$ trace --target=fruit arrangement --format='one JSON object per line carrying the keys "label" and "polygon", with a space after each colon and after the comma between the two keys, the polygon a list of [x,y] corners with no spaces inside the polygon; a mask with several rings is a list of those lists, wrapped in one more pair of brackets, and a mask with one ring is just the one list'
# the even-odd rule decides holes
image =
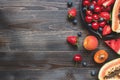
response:
{"label": "fruit arrangement", "polygon": [[91,31],[95,36],[95,34],[101,38],[111,35],[116,34],[118,33],[114,32],[113,33],[112,26],[112,12],[115,1],[116,0],[82,0],[81,5],[80,13],[82,18],[85,23],[84,23],[88,30]]}
{"label": "fruit arrangement", "polygon": [[120,38],[116,39],[107,40],[105,41],[106,45],[107,45],[115,52],[120,55]]}
{"label": "fruit arrangement", "polygon": [[[98,64],[103,64],[107,61],[109,57],[109,53],[106,50],[102,49],[98,49],[99,43],[100,42],[99,39],[101,38],[104,43],[108,46],[115,52],[120,55],[120,37],[119,39],[120,35],[117,34],[120,33],[120,27],[118,21],[119,23],[120,16],[119,12],[120,6],[118,6],[118,3],[120,3],[120,0],[81,0],[81,9],[80,7],[81,12],[81,16],[83,20],[84,23],[85,21],[85,25],[89,31],[90,30],[93,34],[94,35],[89,35],[85,37],[82,44],[80,44],[79,45],[80,37],[82,37],[82,33],[80,32],[77,33],[77,37],[76,35],[71,35],[66,37],[66,41],[71,45],[74,47],[76,46],[78,49],[80,45],[82,45],[85,50],[89,51],[93,51],[98,50],[94,53],[93,60],[94,62]],[[117,65],[120,63],[120,59],[116,59],[112,61],[105,64],[100,70],[98,76],[99,80],[109,80],[109,78],[111,78],[110,80],[119,80],[120,78],[120,71],[119,73],[120,67],[119,69],[120,65]],[[72,3],[71,0],[67,2],[68,10],[68,16],[67,16],[69,21],[76,25],[77,23],[77,18],[76,20],[77,14],[77,10],[73,5],[73,1]],[[80,63],[85,67],[88,65],[87,62],[83,61],[82,53],[78,53],[73,56],[73,61],[74,61],[76,66],[79,66],[76,64]],[[91,71],[91,76],[95,76],[96,75],[96,71],[94,70]],[[116,7],[116,3],[117,5],[117,11],[112,9],[114,8],[115,9]],[[115,76],[116,77],[117,76],[117,78],[113,78],[115,74]],[[113,26],[117,26],[119,28],[117,28]],[[100,38],[96,37],[99,36]],[[113,77],[110,76],[113,75]],[[117,15],[117,19],[116,17]],[[115,20],[114,18],[115,16]],[[117,71],[117,75],[116,74]],[[115,14],[116,13],[118,14]],[[105,38],[107,39],[104,39]],[[117,69],[114,69],[115,68]]]}
{"label": "fruit arrangement", "polygon": [[120,58],[116,58],[118,59],[115,59],[103,65],[99,72],[98,76],[99,80],[120,80]]}

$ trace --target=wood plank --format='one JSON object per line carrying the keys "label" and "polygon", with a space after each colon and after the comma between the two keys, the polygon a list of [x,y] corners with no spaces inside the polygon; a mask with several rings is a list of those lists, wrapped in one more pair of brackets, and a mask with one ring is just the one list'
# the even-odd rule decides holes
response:
{"label": "wood plank", "polygon": [[[1,51],[22,51],[20,50],[25,51],[69,51],[82,50],[86,50],[83,47],[83,41],[86,36],[87,36],[86,32],[83,32],[82,38],[81,36],[79,40],[80,48],[78,49],[75,47],[69,45],[66,40],[66,37],[70,35],[76,35],[77,33],[77,31],[48,31],[50,32],[46,31],[33,31],[25,30],[27,31],[19,30],[4,30],[0,32],[1,35],[0,40],[1,38],[1,43],[5,43],[3,44],[5,45],[1,44],[0,52]],[[100,49],[106,49],[106,46],[105,45],[101,40],[99,45]],[[108,50],[110,50],[109,48]]]}
{"label": "wood plank", "polygon": [[[0,51],[22,51],[20,50],[25,51],[70,51],[75,50],[73,51],[77,50],[77,49],[69,45],[66,41],[66,37],[71,34],[71,35],[75,35],[77,34],[77,30],[76,32],[72,31],[48,31],[50,32],[46,31],[31,31],[25,30],[27,31],[17,30],[18,31],[14,30],[2,30],[4,31],[0,33],[1,35],[1,43],[4,43],[4,45],[1,44],[1,48]],[[83,38],[80,39],[80,44],[83,44],[81,43],[83,42]],[[81,50],[82,48],[83,50],[82,45],[81,46]],[[82,34],[85,35],[87,34]]]}
{"label": "wood plank", "polygon": [[19,28],[24,30],[25,29],[35,30],[48,31],[67,31],[76,30],[74,31],[84,30],[84,28],[80,25],[82,24],[79,24],[74,27],[73,26],[71,23],[66,20],[66,13],[67,15],[66,11],[24,11],[18,12],[12,11],[14,12],[6,11],[1,11],[0,16],[1,17],[0,20],[0,29],[18,28],[19,30]]}
{"label": "wood plank", "polygon": [[[68,68],[62,69],[63,68],[59,69],[46,71],[42,70],[44,71],[40,70],[32,71],[27,70],[29,71],[25,70],[26,71],[22,70],[14,71],[9,71],[3,72],[3,70],[0,74],[1,79],[4,80],[15,80],[13,79],[22,80],[97,80],[97,77],[91,76],[90,73],[93,69],[89,70],[91,69],[87,69],[85,70],[86,69],[74,68]],[[87,72],[85,71],[87,70]]]}
{"label": "wood plank", "polygon": [[[86,68],[99,68],[102,66],[97,64],[96,64],[93,59],[94,53],[97,51],[92,52],[82,51],[60,51],[62,52],[54,51],[41,51],[25,52],[21,51],[17,52],[13,51],[15,52],[0,52],[0,71],[4,69],[2,68],[7,68],[8,70],[12,68],[13,69],[19,69],[17,68],[22,69],[22,68],[29,69],[41,68],[44,69],[54,69],[68,67],[75,67],[74,64],[73,60],[73,56],[78,53],[83,57],[83,61],[87,62],[87,64],[88,64]],[[109,61],[113,59],[113,58],[117,58],[118,56],[113,53],[109,54],[109,59],[106,61]],[[79,68],[85,68],[80,62],[78,65]],[[107,51],[109,53],[113,51]]]}

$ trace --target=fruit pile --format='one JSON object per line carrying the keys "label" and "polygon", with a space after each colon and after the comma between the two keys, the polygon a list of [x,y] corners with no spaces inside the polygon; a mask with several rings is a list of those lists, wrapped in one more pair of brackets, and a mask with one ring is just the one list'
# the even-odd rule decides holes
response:
{"label": "fruit pile", "polygon": [[[93,30],[100,33],[103,37],[104,36],[108,35],[112,33],[111,24],[111,16],[112,8],[114,4],[115,0],[82,0],[82,5],[83,9],[84,19],[88,26],[89,27]],[[106,50],[102,49],[96,50],[98,49],[99,43],[99,39],[92,35],[86,36],[82,43],[83,44],[79,44],[80,37],[82,37],[82,33],[80,32],[78,32],[77,35],[78,36],[74,35],[67,36],[66,41],[71,45],[74,47],[75,45],[78,48],[82,45],[85,50],[89,51],[93,51],[98,50],[95,52],[93,58],[94,62],[98,64],[102,64],[106,62],[109,57],[109,53]],[[102,78],[105,78],[109,76],[105,74],[103,73],[108,73],[110,72],[108,71],[113,71],[110,74],[114,74],[112,73],[117,71],[115,70],[117,69],[112,70],[115,65],[116,69],[118,67],[118,63],[120,62],[120,57],[118,62],[118,59],[114,61],[114,65],[112,62],[108,64],[108,63],[100,69],[100,71],[98,75],[98,78],[101,80],[105,80]],[[73,2],[71,0],[67,2],[68,10],[68,20],[72,22],[73,24],[77,24],[77,18],[76,20],[77,14],[77,9],[73,6]],[[114,39],[104,40],[105,43],[118,54],[120,55],[120,38],[116,39]],[[88,65],[87,62],[83,61],[82,53],[78,53],[73,56],[73,61],[75,62],[75,66],[77,66],[77,64],[82,62],[82,64],[85,68]],[[94,70],[92,71],[91,72],[91,76],[95,76],[96,75],[96,71]],[[110,79],[112,80],[116,80],[116,79]],[[120,80],[118,78],[117,80]],[[120,78],[120,76],[118,77]]]}
{"label": "fruit pile", "polygon": [[84,14],[84,19],[88,26],[89,27],[93,30],[100,33],[102,36],[107,36],[105,35],[111,34],[112,31],[111,26],[111,18],[112,8],[115,0],[82,0],[82,3],[83,11],[85,15]]}

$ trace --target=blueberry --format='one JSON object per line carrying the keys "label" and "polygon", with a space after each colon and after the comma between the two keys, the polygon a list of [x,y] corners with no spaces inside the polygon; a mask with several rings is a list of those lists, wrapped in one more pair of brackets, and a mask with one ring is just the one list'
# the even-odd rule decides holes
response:
{"label": "blueberry", "polygon": [[93,24],[88,24],[89,27],[93,26],[91,25]]}
{"label": "blueberry", "polygon": [[76,20],[78,19],[75,19],[71,22],[75,25],[76,25],[78,21]]}
{"label": "blueberry", "polygon": [[87,7],[83,7],[83,11],[86,11],[87,9]]}
{"label": "blueberry", "polygon": [[100,32],[104,31],[102,30],[104,29],[100,27],[98,30]]}
{"label": "blueberry", "polygon": [[82,62],[82,64],[85,68],[87,66],[87,62]]}
{"label": "blueberry", "polygon": [[94,10],[94,5],[90,5],[89,9],[92,10]]}
{"label": "blueberry", "polygon": [[91,72],[91,76],[95,76],[96,75],[96,71],[94,70],[92,71]]}
{"label": "blueberry", "polygon": [[68,1],[67,4],[68,7],[72,7],[73,6],[73,2],[72,1]]}
{"label": "blueberry", "polygon": [[78,32],[77,34],[79,38],[80,37],[82,36],[82,32]]}
{"label": "blueberry", "polygon": [[101,22],[104,21],[104,18],[100,17],[99,21]]}

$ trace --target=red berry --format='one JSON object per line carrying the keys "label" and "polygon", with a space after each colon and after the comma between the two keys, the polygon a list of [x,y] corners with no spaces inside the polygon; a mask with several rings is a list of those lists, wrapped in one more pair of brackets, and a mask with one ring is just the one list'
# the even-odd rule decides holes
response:
{"label": "red berry", "polygon": [[91,4],[94,5],[96,5],[98,3],[94,0],[93,0]]}
{"label": "red berry", "polygon": [[88,0],[84,0],[83,3],[84,6],[89,6],[90,5],[90,1]]}
{"label": "red berry", "polygon": [[100,16],[106,20],[110,20],[110,13],[106,12],[102,12],[101,11]]}
{"label": "red berry", "polygon": [[98,20],[99,18],[100,17],[96,14],[93,14],[92,18],[95,20]]}
{"label": "red berry", "polygon": [[71,44],[72,45],[76,45],[77,44],[77,40],[78,40],[77,36],[68,36],[67,38],[67,42]]}
{"label": "red berry", "polygon": [[80,62],[82,60],[82,56],[79,54],[75,54],[73,58],[74,61],[76,62]]}
{"label": "red berry", "polygon": [[95,6],[94,11],[95,12],[101,12],[101,7],[99,6]]}
{"label": "red berry", "polygon": [[99,23],[99,26],[103,28],[106,24],[106,23],[107,22],[103,21]]}
{"label": "red berry", "polygon": [[111,10],[111,6],[105,7],[101,6],[101,11],[106,12],[110,12]]}
{"label": "red berry", "polygon": [[92,15],[92,11],[91,10],[87,10],[86,13],[86,15]]}
{"label": "red berry", "polygon": [[87,23],[91,23],[93,19],[92,16],[87,16],[86,15],[85,20]]}
{"label": "red berry", "polygon": [[97,3],[97,5],[102,5],[104,1],[105,3],[105,0],[98,0]]}
{"label": "red berry", "polygon": [[99,26],[99,23],[98,22],[94,22],[92,23],[92,27],[94,30],[98,30]]}
{"label": "red berry", "polygon": [[104,36],[110,34],[112,31],[110,25],[105,25],[105,27],[103,29],[102,35]]}

